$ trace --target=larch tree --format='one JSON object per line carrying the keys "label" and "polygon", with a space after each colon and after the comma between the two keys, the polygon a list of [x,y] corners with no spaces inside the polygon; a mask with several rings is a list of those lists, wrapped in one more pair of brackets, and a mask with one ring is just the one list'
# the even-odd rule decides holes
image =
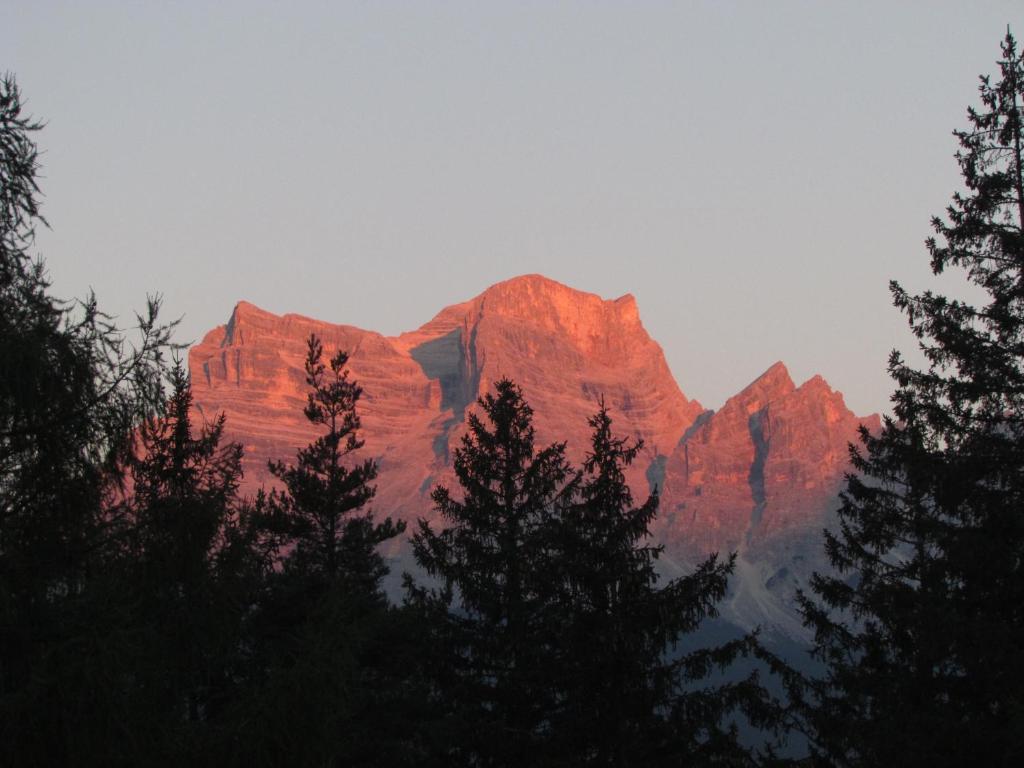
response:
{"label": "larch tree", "polygon": [[37,181],[39,153],[33,134],[43,126],[24,114],[21,92],[11,75],[0,78],[0,735],[5,745],[5,757],[13,764],[66,764],[83,746],[104,739],[106,724],[116,728],[116,712],[102,724],[93,681],[84,679],[82,660],[103,655],[109,615],[105,601],[93,599],[109,562],[112,527],[105,503],[121,484],[138,423],[161,409],[165,359],[173,326],[157,322],[159,300],[150,300],[147,312],[138,319],[135,341],[100,310],[92,295],[81,302],[67,302],[53,296],[44,263],[32,254],[36,229],[44,224]]}

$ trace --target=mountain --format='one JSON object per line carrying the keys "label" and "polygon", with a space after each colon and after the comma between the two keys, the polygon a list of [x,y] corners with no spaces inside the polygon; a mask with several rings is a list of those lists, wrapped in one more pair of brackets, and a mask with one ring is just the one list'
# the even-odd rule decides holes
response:
{"label": "mountain", "polygon": [[210,331],[188,355],[196,405],[207,418],[226,412],[228,437],[244,444],[245,491],[272,482],[266,467],[268,459],[289,459],[316,434],[301,413],[307,396],[303,368],[307,339],[312,332],[322,338],[326,354],[347,350],[351,375],[365,389],[360,405],[366,456],[376,457],[380,467],[374,510],[406,520],[432,516],[429,492],[438,483],[454,486],[450,455],[464,432],[465,412],[503,375],[518,382],[534,411],[539,444],[566,439],[569,457],[578,462],[590,442],[587,421],[603,394],[619,434],[644,439],[645,447],[627,478],[639,497],[658,485],[663,504],[653,533],[666,544],[666,567],[684,570],[705,552],[737,550],[758,591],[772,578],[789,586],[760,600],[776,601],[796,587],[806,558],[829,516],[848,463],[847,447],[861,424],[876,429],[879,417],[857,418],[820,376],[797,387],[779,362],[714,413],[686,398],[671,374],[659,345],[645,331],[633,296],[608,300],[533,274],[498,283],[471,300],[445,308],[421,328],[392,337],[346,325],[336,325],[293,314],[278,316],[240,301],[227,324]]}
{"label": "mountain", "polygon": [[862,426],[873,432],[880,429],[880,416],[856,417],[846,406],[842,396],[816,375],[797,388],[783,363],[777,362],[716,412],[706,411],[688,431],[665,463],[661,508],[654,532],[665,543],[669,561],[678,573],[706,552],[737,552],[737,564],[732,593],[723,613],[741,626],[767,625],[799,638],[804,631],[792,609],[796,591],[806,586],[811,573],[829,568],[821,546],[820,530],[835,522],[836,501],[849,466],[849,446]]}
{"label": "mountain", "polygon": [[796,387],[783,363],[778,362],[725,404],[721,410],[704,412],[686,433],[665,463],[660,521],[665,539],[679,548],[689,547],[696,552],[731,551],[755,545],[786,532],[819,529],[833,506],[849,464],[848,446],[862,425],[873,431],[881,428],[878,415],[859,418],[846,407],[841,394],[831,389],[819,375]]}
{"label": "mountain", "polygon": [[277,316],[240,301],[227,324],[210,332],[188,355],[196,404],[207,417],[226,412],[229,436],[244,444],[246,490],[270,481],[266,460],[290,457],[315,434],[301,414],[307,393],[302,366],[310,332],[320,336],[329,355],[336,349],[348,350],[350,373],[365,390],[360,405],[366,454],[380,460],[380,481],[374,508],[408,519],[429,514],[429,489],[440,480],[450,481],[450,456],[462,433],[466,409],[500,377],[509,376],[520,385],[534,410],[539,442],[566,440],[572,458],[581,459],[590,439],[586,418],[597,410],[597,397],[603,394],[622,433],[644,437],[647,451],[630,478],[636,488],[646,487],[645,467],[672,450],[703,408],[683,395],[668,369],[661,349],[644,330],[632,295],[609,301],[533,274],[495,285],[476,298],[445,309],[418,330],[390,338],[350,326],[335,325],[296,315]]}

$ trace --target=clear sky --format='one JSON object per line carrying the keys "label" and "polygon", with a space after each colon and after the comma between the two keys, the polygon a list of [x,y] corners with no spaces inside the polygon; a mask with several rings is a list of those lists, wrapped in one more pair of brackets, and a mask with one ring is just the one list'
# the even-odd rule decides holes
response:
{"label": "clear sky", "polygon": [[884,371],[888,350],[914,346],[886,291],[892,277],[915,289],[931,285],[924,246],[930,215],[941,212],[959,181],[951,133],[975,99],[978,74],[991,72],[1008,22],[1024,38],[1024,6],[1019,1],[755,2],[321,2],[2,2],[0,6],[0,70],[15,72],[33,113],[49,123],[41,135],[45,212],[53,227],[37,241],[59,294],[71,297],[95,288],[103,308],[125,314],[143,305],[146,292],[162,292],[167,316],[183,316],[181,339],[195,339],[227,319],[236,300],[393,334],[417,327],[442,308],[517,274],[537,272],[606,297],[634,293],[647,329],[662,346],[684,393],[714,408],[780,358],[799,382],[821,372],[860,414],[887,407],[891,384]]}

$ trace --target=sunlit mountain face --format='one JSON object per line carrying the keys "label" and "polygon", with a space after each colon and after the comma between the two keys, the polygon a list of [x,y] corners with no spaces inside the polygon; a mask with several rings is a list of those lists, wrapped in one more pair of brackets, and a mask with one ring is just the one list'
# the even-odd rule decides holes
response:
{"label": "sunlit mountain face", "polygon": [[[327,354],[346,350],[350,374],[364,389],[359,405],[364,443],[362,458],[376,458],[380,469],[373,507],[378,513],[410,521],[433,516],[429,493],[438,483],[455,488],[450,459],[464,432],[465,417],[499,377],[507,377],[519,384],[534,411],[538,446],[565,440],[569,457],[579,463],[586,454],[591,432],[587,422],[602,395],[620,436],[643,440],[644,448],[627,476],[637,499],[657,489],[662,501],[651,533],[665,546],[661,564],[667,574],[683,573],[708,552],[738,553],[736,579],[724,615],[743,626],[764,625],[795,637],[802,632],[792,608],[792,596],[815,568],[824,567],[819,534],[832,517],[848,460],[848,443],[856,441],[859,426],[878,429],[879,416],[857,417],[819,375],[797,386],[779,362],[714,412],[687,398],[669,370],[660,346],[645,331],[633,296],[608,300],[533,274],[496,284],[471,300],[445,308],[420,328],[395,337],[291,314],[278,316],[241,301],[226,324],[210,331],[188,355],[197,410],[208,419],[223,411],[227,417],[227,437],[244,445],[245,492],[271,484],[267,460],[288,460],[316,434],[302,413],[307,391],[303,363],[310,333],[321,337]],[[408,563],[401,543],[389,554],[398,560],[396,572]]]}

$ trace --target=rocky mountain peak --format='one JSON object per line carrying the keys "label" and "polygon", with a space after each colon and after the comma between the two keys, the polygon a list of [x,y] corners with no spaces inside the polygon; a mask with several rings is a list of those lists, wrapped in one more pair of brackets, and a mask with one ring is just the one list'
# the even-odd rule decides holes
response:
{"label": "rocky mountain peak", "polygon": [[576,354],[607,360],[637,351],[641,355],[650,354],[653,347],[660,351],[641,324],[638,308],[634,297],[628,294],[613,300],[604,299],[596,294],[580,291],[540,275],[533,274],[514,278],[495,284],[473,299],[445,308],[419,330],[400,336],[402,343],[412,346],[431,336],[462,329],[467,337],[482,327],[504,326],[507,336],[550,338],[570,345]]}
{"label": "rocky mountain peak", "polygon": [[786,396],[793,392],[796,387],[784,363],[777,361],[733,398],[738,403],[743,403],[745,408],[755,407],[759,408],[768,403]]}
{"label": "rocky mountain peak", "polygon": [[366,455],[380,461],[379,491],[374,504],[381,512],[408,519],[430,514],[429,490],[438,483],[452,484],[451,453],[461,436],[466,413],[496,380],[506,375],[521,386],[536,415],[538,443],[567,439],[570,458],[579,462],[590,443],[587,421],[603,395],[619,435],[644,439],[646,449],[626,475],[639,497],[654,483],[663,491],[657,534],[679,550],[727,550],[750,538],[814,523],[831,504],[847,463],[845,446],[861,423],[820,376],[796,387],[784,364],[778,361],[713,414],[685,397],[669,370],[661,349],[642,326],[635,299],[629,294],[609,300],[536,274],[500,282],[471,299],[445,308],[420,328],[394,337],[292,314],[278,316],[243,300],[236,305],[227,324],[213,330],[189,352],[195,400],[204,415],[226,412],[229,438],[241,441],[245,449],[246,491],[268,482],[267,459],[288,459],[316,434],[301,414],[306,392],[302,366],[309,333],[319,335],[329,356],[339,349],[350,352],[349,369],[364,390],[361,408]]}

